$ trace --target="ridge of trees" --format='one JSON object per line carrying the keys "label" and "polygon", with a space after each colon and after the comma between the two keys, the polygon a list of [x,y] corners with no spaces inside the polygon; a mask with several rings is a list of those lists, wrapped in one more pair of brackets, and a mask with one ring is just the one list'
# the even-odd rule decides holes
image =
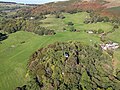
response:
{"label": "ridge of trees", "polygon": [[112,58],[107,54],[106,54],[99,49],[95,49],[94,47],[88,46],[82,43],[78,42],[74,42],[70,41],[71,42],[57,42],[53,44],[51,44],[44,48],[42,48],[35,52],[31,57],[28,63],[28,69],[30,77],[31,80],[26,84],[24,89],[22,88],[24,87],[18,87],[22,89],[22,90],[100,90],[98,89],[105,90],[116,90],[120,89],[119,83],[120,84],[119,78],[120,70],[117,71],[116,75],[113,75]]}
{"label": "ridge of trees", "polygon": [[21,30],[30,32],[34,32],[35,34],[42,35],[54,35],[55,34],[54,30],[49,29],[44,27],[39,26],[39,22],[36,20],[32,20],[18,19],[7,19],[3,20],[3,22],[1,24],[1,28],[0,29],[3,30],[3,31],[9,33],[7,34],[18,32],[16,31],[21,31]]}

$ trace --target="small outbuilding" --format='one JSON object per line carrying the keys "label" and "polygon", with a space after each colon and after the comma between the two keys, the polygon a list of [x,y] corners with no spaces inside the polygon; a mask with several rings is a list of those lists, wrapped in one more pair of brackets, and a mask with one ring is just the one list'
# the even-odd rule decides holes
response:
{"label": "small outbuilding", "polygon": [[117,43],[108,43],[106,44],[100,44],[101,48],[104,50],[114,50],[118,48],[119,48],[119,44]]}
{"label": "small outbuilding", "polygon": [[86,33],[92,34],[95,32],[93,30],[89,30],[85,32],[88,32]]}

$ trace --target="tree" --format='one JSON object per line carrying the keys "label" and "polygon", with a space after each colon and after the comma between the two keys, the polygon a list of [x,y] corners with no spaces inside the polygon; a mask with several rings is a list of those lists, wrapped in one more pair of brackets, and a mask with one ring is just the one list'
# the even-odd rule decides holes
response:
{"label": "tree", "polygon": [[71,32],[75,32],[77,30],[72,26],[71,25],[70,30]]}
{"label": "tree", "polygon": [[106,16],[107,17],[103,17],[104,22],[109,22],[109,18]]}
{"label": "tree", "polygon": [[8,38],[8,36],[9,35],[5,34],[0,33],[0,41],[4,40]]}
{"label": "tree", "polygon": [[68,22],[68,26],[73,26],[74,25],[73,22]]}
{"label": "tree", "polygon": [[101,34],[105,32],[101,29],[98,29],[98,34]]}
{"label": "tree", "polygon": [[114,25],[113,29],[118,29],[120,27],[118,25]]}
{"label": "tree", "polygon": [[[57,43],[49,45],[48,47],[42,48],[37,51],[38,54],[36,54],[36,53],[32,55],[34,56],[30,58],[30,60],[28,68],[32,74],[33,72],[35,77],[37,74],[37,78],[39,79],[40,84],[38,84],[34,78],[33,76],[31,79],[31,83],[28,83],[27,85],[28,89],[25,90],[39,90],[39,88],[43,90],[93,90],[95,89],[96,90],[100,88],[104,90],[105,90],[111,87],[111,88],[115,89],[116,88],[119,90],[119,84],[120,84],[118,79],[119,77],[119,73],[116,74],[117,77],[113,76],[113,72],[112,59],[108,54],[104,53],[100,50],[98,48],[94,48],[85,44],[77,42],[57,42]],[[64,52],[65,52],[69,53],[69,57],[67,58],[64,57]],[[78,61],[76,61],[76,57],[78,57]],[[33,62],[37,62],[33,64]],[[29,66],[33,66],[33,68],[31,67]],[[111,81],[111,77],[113,78]],[[35,55],[37,56],[35,57],[34,55]],[[78,62],[79,60],[79,64]]]}

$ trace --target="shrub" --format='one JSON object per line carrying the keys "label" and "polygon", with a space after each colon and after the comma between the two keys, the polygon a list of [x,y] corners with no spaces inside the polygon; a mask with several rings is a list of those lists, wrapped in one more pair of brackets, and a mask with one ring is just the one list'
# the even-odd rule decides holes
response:
{"label": "shrub", "polygon": [[104,31],[102,29],[98,29],[98,34],[104,33]]}
{"label": "shrub", "polygon": [[72,26],[71,25],[70,30],[71,32],[75,32],[77,30]]}
{"label": "shrub", "polygon": [[9,35],[5,34],[0,33],[0,41],[4,40],[8,38],[8,36]]}
{"label": "shrub", "polygon": [[118,25],[114,25],[113,29],[118,29],[120,27]]}
{"label": "shrub", "polygon": [[74,24],[72,22],[68,22],[68,26],[73,26]]}

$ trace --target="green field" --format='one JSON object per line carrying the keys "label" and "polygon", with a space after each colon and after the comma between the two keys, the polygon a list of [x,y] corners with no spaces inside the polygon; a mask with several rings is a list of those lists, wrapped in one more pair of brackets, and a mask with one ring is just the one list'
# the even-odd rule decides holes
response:
{"label": "green field", "polygon": [[111,33],[107,35],[107,38],[113,41],[120,43],[120,28],[118,29],[116,29],[115,32]]}
{"label": "green field", "polygon": [[[12,90],[16,87],[22,85],[26,80],[25,76],[26,72],[26,66],[29,58],[32,53],[38,49],[47,45],[54,42],[59,41],[65,41],[74,40],[81,41],[87,43],[91,45],[93,45],[93,43],[98,43],[100,42],[99,37],[98,37],[94,35],[90,35],[84,32],[62,32],[55,34],[57,35],[51,36],[39,36],[32,33],[22,31],[18,31],[20,32],[14,33],[9,35],[9,38],[2,42],[2,44],[0,44],[0,63],[1,61],[0,70],[0,90]],[[25,41],[25,43],[21,44],[22,41]],[[90,41],[91,39],[92,41],[92,42]]]}
{"label": "green field", "polygon": [[59,19],[55,18],[55,15],[49,15],[45,16],[47,17],[45,20],[39,21],[44,23],[40,26],[46,27],[59,31],[63,30],[63,28],[68,28],[67,23],[69,22],[73,22],[74,23],[74,27],[78,30],[83,30],[81,31],[86,30],[95,30],[102,29],[106,32],[111,31],[113,27],[111,23],[104,22],[100,22],[91,24],[85,24],[84,22],[85,18],[89,18],[89,14],[85,12],[82,12],[74,14],[65,13],[61,13],[67,18],[63,19]]}
{"label": "green field", "polygon": [[61,31],[65,26],[65,24],[62,19],[55,18],[55,15],[49,15],[45,16],[48,17],[46,19],[39,21],[44,23],[40,26],[46,27],[52,29],[56,31]]}

